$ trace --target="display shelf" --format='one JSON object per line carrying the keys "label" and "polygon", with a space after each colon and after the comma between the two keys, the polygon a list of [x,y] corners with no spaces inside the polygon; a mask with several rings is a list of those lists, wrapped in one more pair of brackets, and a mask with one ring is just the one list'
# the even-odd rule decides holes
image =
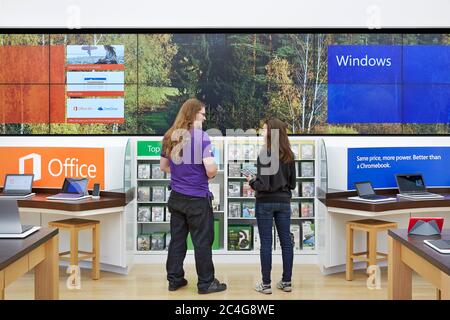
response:
{"label": "display shelf", "polygon": [[[227,217],[229,221],[230,220],[256,220],[256,217]],[[311,220],[315,218],[313,217],[291,217],[291,221],[294,220]]]}
{"label": "display shelf", "polygon": [[[211,137],[214,147],[215,158],[219,165],[219,169],[215,178],[210,181],[210,190],[217,195],[215,205],[220,210],[214,210],[214,218],[219,221],[220,250],[213,250],[213,254],[230,256],[251,255],[259,255],[259,250],[246,250],[238,251],[228,250],[229,242],[228,235],[229,225],[248,226],[252,227],[252,233],[257,224],[256,217],[229,217],[229,203],[240,204],[240,212],[242,216],[242,209],[254,211],[255,197],[233,196],[228,196],[229,182],[240,183],[240,194],[247,194],[246,178],[236,173],[230,178],[229,164],[234,165],[234,172],[247,163],[255,165],[257,160],[251,157],[247,158],[241,156],[234,160],[229,159],[230,146],[237,145],[242,145],[243,154],[256,152],[262,144],[262,139],[258,137],[224,137]],[[318,184],[319,163],[317,161],[317,142],[315,138],[310,139],[302,137],[290,137],[291,145],[296,154],[297,188],[297,194],[301,195],[303,191],[311,193]],[[297,196],[292,198],[292,202],[298,203],[298,209],[301,216],[301,203],[311,203],[312,217],[295,217],[291,218],[292,225],[300,229],[300,241],[304,241],[301,234],[304,223],[314,231],[314,242],[317,247],[317,216],[316,211],[318,206],[316,195],[307,197]],[[135,182],[138,190],[139,186],[149,187],[152,194],[152,187],[167,186],[170,182],[169,178],[152,179],[150,173],[150,178],[139,178],[137,172],[137,164],[159,164],[160,156],[142,156],[136,155],[136,169]],[[136,236],[157,233],[164,233],[168,235],[170,231],[170,221],[151,222],[136,222],[137,228]],[[168,212],[167,201],[137,201],[137,211],[140,206],[161,206],[165,208],[164,212]],[[161,250],[139,251],[136,246],[135,254],[140,255],[166,255],[168,250]],[[317,250],[295,250],[294,255],[317,255]],[[280,251],[273,250],[273,255],[281,255]],[[313,158],[302,158],[302,152]],[[160,140],[162,137],[151,137],[150,140]],[[188,250],[187,255],[194,255],[193,250]],[[302,176],[302,169],[308,176]],[[313,163],[304,165],[301,163]],[[253,245],[254,239],[250,239]]]}
{"label": "display shelf", "polygon": [[229,196],[228,199],[237,200],[251,200],[255,201],[257,199],[254,197],[239,197]]}
{"label": "display shelf", "polygon": [[[231,255],[229,256],[237,255],[235,256],[244,255],[249,255],[260,256],[260,250],[232,250],[220,249],[218,250],[212,250],[214,255]],[[136,250],[135,253],[137,255],[158,255],[158,256],[167,254],[167,250],[156,250],[142,251]],[[294,250],[294,255],[317,255],[317,250]],[[272,255],[282,255],[282,252],[279,250],[272,250]],[[194,250],[187,250],[187,255],[194,255]]]}
{"label": "display shelf", "polygon": [[292,199],[293,201],[298,200],[313,200],[316,198],[314,197],[292,197]]}
{"label": "display shelf", "polygon": [[170,224],[170,221],[157,221],[143,222],[139,222],[139,221],[136,223],[141,224]]}
{"label": "display shelf", "polygon": [[159,205],[163,204],[166,205],[167,203],[167,201],[137,201],[138,204],[146,204],[150,205],[154,204],[155,205]]}
{"label": "display shelf", "polygon": [[[135,250],[135,254],[138,255],[167,255],[167,250],[155,250],[143,251]],[[212,249],[213,255],[220,255],[229,254],[229,251],[222,249],[213,250]],[[194,250],[187,250],[187,255],[194,255]]]}
{"label": "display shelf", "polygon": [[[258,250],[227,250],[228,255],[229,254],[238,255],[260,255],[260,251]],[[318,251],[314,250],[294,250],[294,255],[316,255]],[[272,254],[275,255],[282,255],[282,252],[279,250],[272,250]]]}

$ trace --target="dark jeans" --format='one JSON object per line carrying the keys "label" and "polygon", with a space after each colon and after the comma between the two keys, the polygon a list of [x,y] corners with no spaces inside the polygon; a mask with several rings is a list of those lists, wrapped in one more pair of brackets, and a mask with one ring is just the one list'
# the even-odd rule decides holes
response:
{"label": "dark jeans", "polygon": [[187,237],[189,231],[194,245],[196,268],[198,278],[197,289],[207,289],[214,279],[214,267],[212,259],[212,246],[214,238],[214,231],[213,226],[214,220],[211,199],[206,197],[205,198],[188,196],[176,192],[172,190],[168,203],[168,207],[171,213],[170,227],[171,237],[168,252],[168,256],[166,264],[167,276],[168,281],[172,283],[180,283],[184,277],[183,263],[186,255],[187,247]]}
{"label": "dark jeans", "polygon": [[261,244],[260,255],[262,278],[264,284],[271,284],[272,255],[273,239],[272,227],[274,218],[278,237],[279,237],[282,251],[283,269],[282,281],[287,282],[291,282],[293,263],[293,246],[290,234],[290,222],[291,210],[290,203],[260,203],[256,202],[255,208],[257,221]]}

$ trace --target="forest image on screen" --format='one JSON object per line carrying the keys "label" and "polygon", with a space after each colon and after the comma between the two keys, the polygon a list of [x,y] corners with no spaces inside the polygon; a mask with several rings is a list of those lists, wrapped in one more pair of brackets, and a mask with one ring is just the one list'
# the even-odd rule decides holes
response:
{"label": "forest image on screen", "polygon": [[450,34],[349,33],[131,33],[123,34],[101,33],[65,34],[0,34],[0,134],[104,134],[131,135],[138,134],[163,135],[171,125],[181,105],[187,98],[197,97],[206,104],[205,129],[216,128],[225,134],[227,129],[258,129],[267,117],[275,116],[288,123],[289,134],[449,134],[450,113]]}

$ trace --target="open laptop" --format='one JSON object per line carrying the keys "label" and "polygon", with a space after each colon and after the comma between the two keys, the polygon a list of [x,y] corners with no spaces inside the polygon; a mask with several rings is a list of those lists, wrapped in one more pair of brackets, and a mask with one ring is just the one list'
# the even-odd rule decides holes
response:
{"label": "open laptop", "polygon": [[32,186],[34,175],[32,174],[6,174],[5,179],[3,190],[0,194],[0,198],[26,198],[35,194],[31,192],[32,190]]}
{"label": "open laptop", "polygon": [[354,184],[359,197],[363,199],[372,200],[386,200],[391,199],[390,197],[379,195],[376,194],[370,182],[356,182]]}
{"label": "open laptop", "polygon": [[419,200],[424,199],[441,199],[445,197],[435,193],[427,192],[425,183],[422,174],[396,174],[396,180],[399,191],[398,196],[410,199],[415,199]]}
{"label": "open laptop", "polygon": [[22,225],[20,221],[19,209],[18,208],[17,200],[10,199],[6,199],[0,202],[0,238],[23,238],[36,231],[41,227],[37,227],[39,226]]}
{"label": "open laptop", "polygon": [[48,195],[47,199],[52,200],[78,200],[87,198],[92,197],[88,194],[87,189],[88,179],[84,178],[65,178],[61,192],[55,195],[49,196]]}

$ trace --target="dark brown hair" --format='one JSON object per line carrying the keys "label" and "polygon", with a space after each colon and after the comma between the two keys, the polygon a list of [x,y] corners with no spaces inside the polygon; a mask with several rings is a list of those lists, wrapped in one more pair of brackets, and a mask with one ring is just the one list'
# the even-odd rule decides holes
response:
{"label": "dark brown hair", "polygon": [[294,161],[294,155],[291,149],[290,143],[287,134],[287,125],[282,121],[276,118],[271,118],[264,121],[267,126],[267,150],[270,150],[272,141],[271,130],[278,130],[279,134],[279,159],[284,163],[288,163]]}

